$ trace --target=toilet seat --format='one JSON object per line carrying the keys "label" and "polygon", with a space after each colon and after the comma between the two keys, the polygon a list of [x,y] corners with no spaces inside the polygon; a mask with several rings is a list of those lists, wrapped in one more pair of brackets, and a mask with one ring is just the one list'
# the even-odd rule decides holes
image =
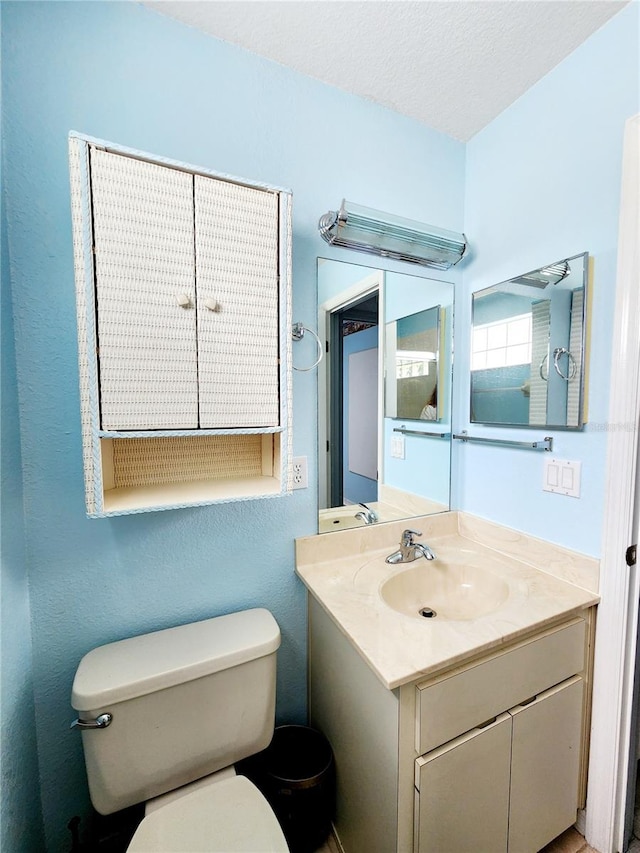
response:
{"label": "toilet seat", "polygon": [[214,853],[289,853],[289,849],[277,820],[265,798],[245,776],[235,776],[207,787],[195,790],[177,800],[170,802],[147,815],[139,825],[128,848],[129,853]]}

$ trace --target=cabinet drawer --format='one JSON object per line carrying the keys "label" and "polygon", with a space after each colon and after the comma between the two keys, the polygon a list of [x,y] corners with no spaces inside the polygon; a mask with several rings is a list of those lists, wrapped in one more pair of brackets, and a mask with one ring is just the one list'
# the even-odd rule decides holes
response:
{"label": "cabinet drawer", "polygon": [[467,731],[485,723],[489,719],[576,674],[583,670],[585,647],[585,623],[583,618],[577,618],[568,623],[468,666],[417,686],[416,753],[423,754]]}

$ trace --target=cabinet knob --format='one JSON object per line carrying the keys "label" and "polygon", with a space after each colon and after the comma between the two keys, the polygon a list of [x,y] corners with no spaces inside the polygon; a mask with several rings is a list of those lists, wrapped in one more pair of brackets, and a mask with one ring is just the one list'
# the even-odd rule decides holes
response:
{"label": "cabinet knob", "polygon": [[209,298],[204,300],[204,304],[206,308],[214,312],[218,312],[221,310],[221,306],[219,302],[213,298]]}
{"label": "cabinet knob", "polygon": [[184,308],[190,308],[192,305],[190,296],[186,293],[182,293],[176,297],[177,305]]}

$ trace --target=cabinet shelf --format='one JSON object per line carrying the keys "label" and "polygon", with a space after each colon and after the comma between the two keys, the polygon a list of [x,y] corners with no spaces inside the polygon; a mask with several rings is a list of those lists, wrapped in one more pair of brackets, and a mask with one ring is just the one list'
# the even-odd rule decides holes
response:
{"label": "cabinet shelf", "polygon": [[282,489],[280,480],[274,477],[262,476],[258,477],[214,479],[149,486],[122,487],[104,491],[104,516],[126,514],[144,511],[203,505],[215,502],[229,502],[254,498],[267,498],[279,495]]}
{"label": "cabinet shelf", "polygon": [[281,433],[249,434],[225,434],[227,435],[155,436],[102,438],[100,442],[102,480],[97,503],[103,509],[95,515],[108,515],[202,504],[274,496],[282,493],[281,466]]}

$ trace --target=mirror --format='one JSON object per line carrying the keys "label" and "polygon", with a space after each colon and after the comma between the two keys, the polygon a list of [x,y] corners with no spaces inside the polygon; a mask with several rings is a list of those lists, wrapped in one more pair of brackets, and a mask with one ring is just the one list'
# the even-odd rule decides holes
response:
{"label": "mirror", "polygon": [[329,348],[319,368],[319,533],[449,510],[450,498],[450,441],[454,288],[453,283],[320,258],[317,267],[320,338],[324,334]]}
{"label": "mirror", "polygon": [[580,429],[584,424],[585,345],[588,274],[588,253],[583,253],[473,293],[473,309],[471,355],[471,422],[491,425],[534,426],[562,429]]}
{"label": "mirror", "polygon": [[438,402],[438,373],[440,330],[440,305],[427,310],[415,313],[386,324],[385,333],[385,413],[385,417],[439,421]]}

